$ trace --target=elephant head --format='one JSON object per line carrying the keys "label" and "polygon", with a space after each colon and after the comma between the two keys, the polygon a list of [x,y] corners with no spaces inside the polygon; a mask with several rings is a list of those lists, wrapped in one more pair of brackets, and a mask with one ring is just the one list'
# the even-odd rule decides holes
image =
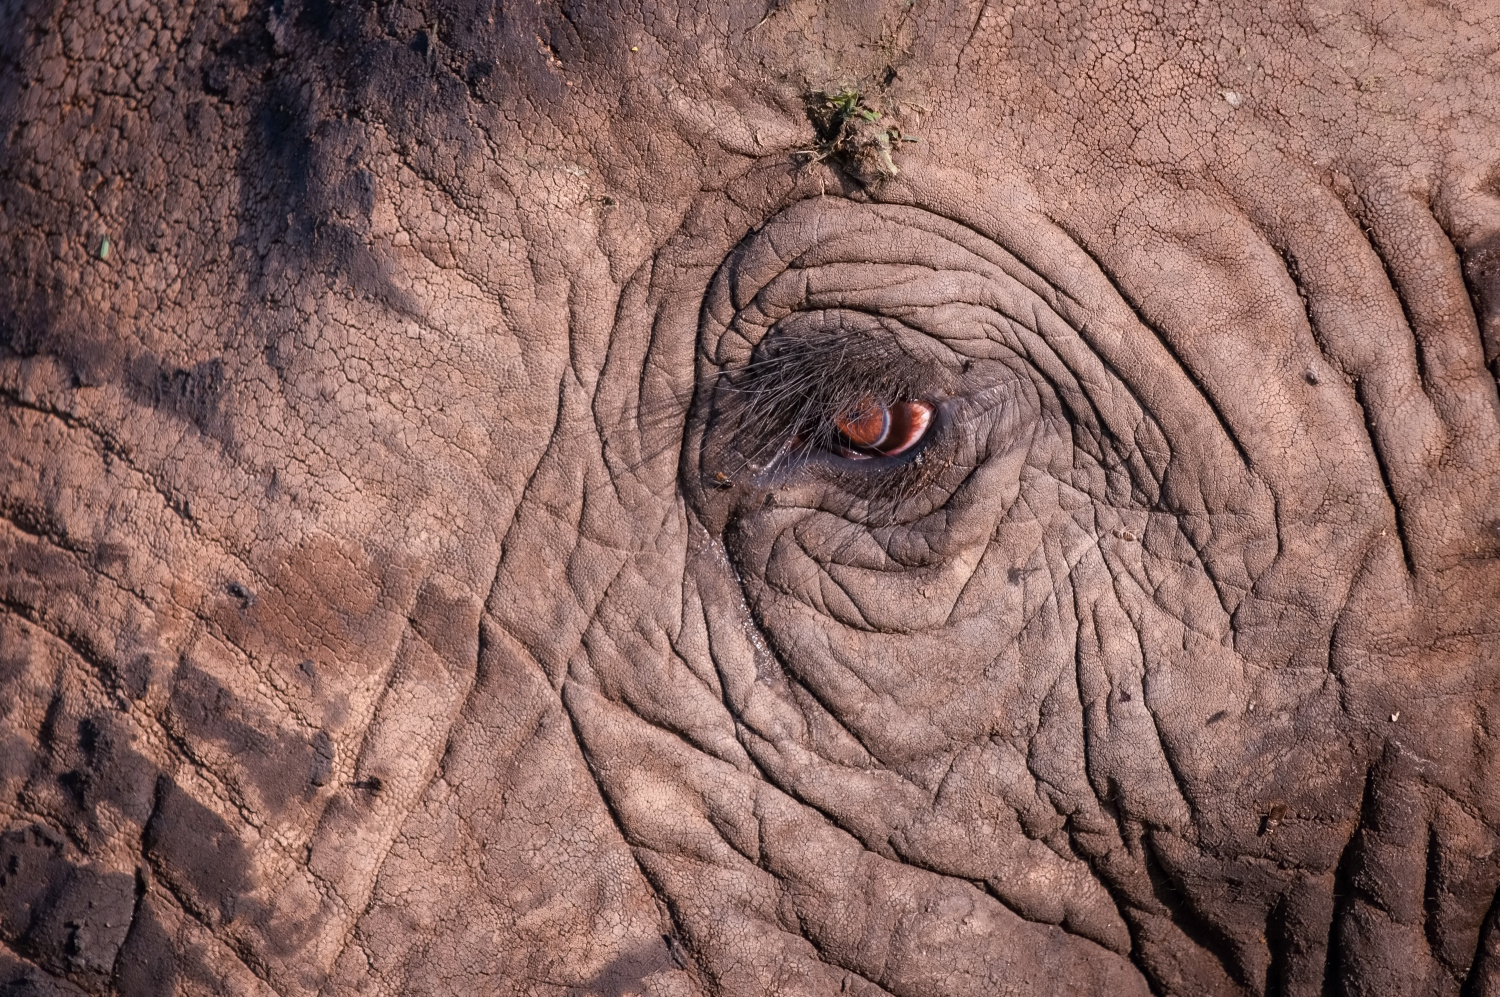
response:
{"label": "elephant head", "polygon": [[1500,136],[1496,5],[896,2],[669,3],[15,3],[2,44],[0,506],[0,980],[19,993],[256,994],[1480,995],[1500,991]]}

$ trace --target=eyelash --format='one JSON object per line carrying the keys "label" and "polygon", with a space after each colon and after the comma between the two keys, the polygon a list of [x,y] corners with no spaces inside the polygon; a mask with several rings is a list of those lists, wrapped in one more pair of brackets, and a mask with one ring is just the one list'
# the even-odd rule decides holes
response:
{"label": "eyelash", "polygon": [[700,467],[705,495],[727,493],[722,513],[731,519],[777,505],[816,507],[874,529],[910,524],[942,507],[981,457],[969,448],[983,428],[965,429],[1000,400],[1001,388],[988,380],[1010,380],[999,370],[969,378],[969,365],[947,364],[944,357],[918,354],[877,339],[832,342],[828,340],[773,343],[741,369],[721,373],[705,418]]}
{"label": "eyelash", "polygon": [[[913,376],[925,365],[883,335],[852,335],[843,328],[774,334],[748,366],[728,376],[721,414],[729,419],[732,447],[744,463],[740,469],[757,475],[781,463],[784,458],[823,456],[854,463],[912,455],[932,434],[937,422],[937,407],[917,390]],[[881,470],[892,467],[881,460]]]}

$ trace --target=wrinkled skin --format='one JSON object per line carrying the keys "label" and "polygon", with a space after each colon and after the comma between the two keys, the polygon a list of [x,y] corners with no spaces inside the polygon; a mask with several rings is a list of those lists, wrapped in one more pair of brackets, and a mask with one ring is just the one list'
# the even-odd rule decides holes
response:
{"label": "wrinkled skin", "polygon": [[[8,4],[0,60],[0,404],[0,991],[30,994],[1488,994],[1500,991],[1500,399],[1500,89],[1497,5],[759,3],[726,5],[204,3]],[[933,426],[914,451],[860,461],[808,442],[834,407],[874,388],[932,404]],[[821,97],[848,85],[864,102],[843,133]]]}

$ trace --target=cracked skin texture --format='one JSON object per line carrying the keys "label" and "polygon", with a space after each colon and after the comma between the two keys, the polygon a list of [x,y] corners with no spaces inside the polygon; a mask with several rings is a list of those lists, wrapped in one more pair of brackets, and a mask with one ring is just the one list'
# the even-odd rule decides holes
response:
{"label": "cracked skin texture", "polygon": [[[1500,400],[1499,5],[1071,3],[608,4],[15,2],[0,12],[0,854],[0,991],[25,994],[861,994],[1484,995],[1500,991]],[[893,384],[937,403],[922,460],[840,461],[823,452],[760,461],[788,427],[744,400],[759,371],[795,395],[820,342],[853,352],[819,384]],[[849,84],[902,133],[889,179],[818,148],[805,94]]]}

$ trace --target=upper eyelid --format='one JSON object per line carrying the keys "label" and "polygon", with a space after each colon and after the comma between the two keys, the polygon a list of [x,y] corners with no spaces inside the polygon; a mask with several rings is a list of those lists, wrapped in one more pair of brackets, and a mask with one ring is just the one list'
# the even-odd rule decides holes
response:
{"label": "upper eyelid", "polygon": [[[894,269],[916,274],[900,281],[845,282],[817,271],[855,265],[853,260],[804,270],[794,265],[767,282],[729,318],[720,322],[720,333],[710,353],[717,366],[733,366],[737,355],[753,354],[787,317],[812,312],[832,312],[867,316],[876,324],[904,327],[909,334],[924,338],[942,340],[941,328],[952,328],[952,318],[930,324],[918,317],[957,310],[984,313],[1036,333],[1039,313],[1048,312],[1071,324],[1057,309],[1071,305],[1069,313],[1076,312],[1078,303],[1015,260],[1019,274],[988,260],[983,268],[940,270],[929,264],[888,262],[878,265],[883,269]],[[899,289],[929,289],[915,300],[899,293]],[[982,324],[999,327],[992,321]]]}

